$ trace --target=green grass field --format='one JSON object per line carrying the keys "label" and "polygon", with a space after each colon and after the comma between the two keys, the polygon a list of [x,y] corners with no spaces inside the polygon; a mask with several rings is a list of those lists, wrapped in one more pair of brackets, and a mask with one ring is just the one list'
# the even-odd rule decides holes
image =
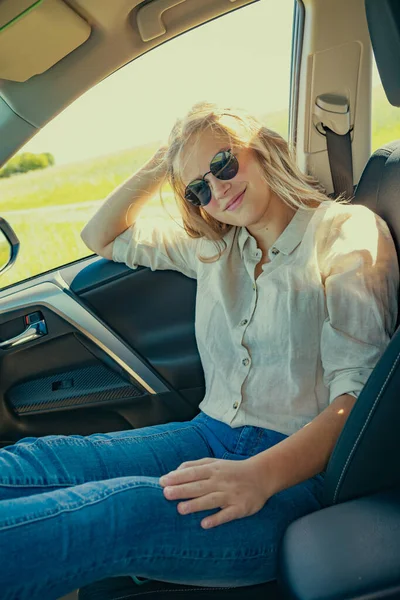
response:
{"label": "green grass field", "polygon": [[0,214],[9,210],[31,209],[39,207],[50,207],[96,200],[103,198],[143,164],[156,151],[156,146],[150,145],[78,163],[74,163],[63,166],[56,166],[23,174],[0,180]]}
{"label": "green grass field", "polygon": [[[0,213],[12,226],[20,241],[20,252],[16,263],[12,269],[0,277],[0,288],[92,254],[80,238],[80,232],[106,196],[150,157],[157,147],[147,146],[80,163],[63,166],[55,166],[42,171],[35,171],[5,179],[0,179]],[[150,210],[157,206],[162,210],[159,198],[155,197],[147,203]],[[168,203],[168,195],[167,191],[162,194]]]}
{"label": "green grass field", "polygon": [[[147,161],[156,149],[156,144],[149,145],[78,163],[51,167],[41,171],[35,171],[5,179],[0,179],[0,215],[10,222],[20,240],[20,252],[15,266],[1,277],[0,284],[1,288],[79,259],[91,254],[80,238],[81,231],[99,205],[96,201],[100,201],[139,167]],[[373,98],[373,117],[372,146],[374,150],[386,142],[400,138],[400,110],[389,105],[381,88],[375,88]],[[261,121],[287,138],[287,110],[263,116]],[[145,211],[163,210],[156,196],[146,206]],[[167,204],[173,208],[174,201],[167,189],[163,195]]]}

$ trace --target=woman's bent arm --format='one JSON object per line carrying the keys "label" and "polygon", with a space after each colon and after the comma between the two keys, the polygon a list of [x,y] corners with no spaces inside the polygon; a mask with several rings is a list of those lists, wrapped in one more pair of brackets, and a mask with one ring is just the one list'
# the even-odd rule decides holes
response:
{"label": "woman's bent arm", "polygon": [[105,201],[84,228],[81,233],[82,240],[93,252],[112,260],[112,248],[114,239],[134,223],[138,214],[147,201],[157,192],[165,176],[165,168],[164,159],[166,148],[162,146],[145,165],[108,195]]}

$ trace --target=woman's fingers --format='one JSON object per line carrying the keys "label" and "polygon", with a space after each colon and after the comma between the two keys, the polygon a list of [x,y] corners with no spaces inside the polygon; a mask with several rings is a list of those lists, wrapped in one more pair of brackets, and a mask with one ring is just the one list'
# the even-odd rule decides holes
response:
{"label": "woman's fingers", "polygon": [[208,470],[207,465],[203,465],[199,466],[190,466],[173,471],[163,476],[159,480],[160,486],[174,485],[178,485],[180,484],[198,480],[206,479],[210,476],[210,471]]}
{"label": "woman's fingers", "polygon": [[215,508],[220,508],[223,503],[223,495],[219,492],[214,492],[205,496],[186,502],[182,502],[178,504],[178,512],[182,514],[187,514]]}
{"label": "woman's fingers", "polygon": [[183,515],[210,509],[221,509],[214,514],[206,517],[201,522],[201,526],[206,529],[254,514],[262,508],[272,494],[266,494],[265,489],[260,484],[260,473],[255,470],[252,462],[248,460],[240,462],[220,459],[203,459],[199,461],[190,461],[181,465],[177,470],[170,473],[160,479],[160,484],[164,486],[164,495],[168,500],[184,499],[184,502],[179,502],[177,506],[178,512]]}
{"label": "woman's fingers", "polygon": [[207,457],[208,458],[199,459],[195,461],[187,461],[181,464],[177,469],[177,470],[185,468],[192,466],[206,464],[213,462],[220,459],[218,459]]}
{"label": "woman's fingers", "polygon": [[185,484],[178,485],[168,486],[164,488],[164,495],[168,500],[174,499],[195,498],[203,495],[211,491],[211,486],[207,484],[207,480],[203,480],[199,481],[193,481],[189,483]]}
{"label": "woman's fingers", "polygon": [[209,529],[234,520],[245,517],[246,515],[239,513],[235,505],[231,505],[213,515],[209,516],[201,521],[201,526],[206,529]]}

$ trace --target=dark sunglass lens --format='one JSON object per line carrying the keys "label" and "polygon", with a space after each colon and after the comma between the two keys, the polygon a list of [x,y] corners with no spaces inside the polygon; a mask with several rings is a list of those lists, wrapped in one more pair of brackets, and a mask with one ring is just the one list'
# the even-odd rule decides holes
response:
{"label": "dark sunglass lens", "polygon": [[197,206],[204,206],[210,202],[211,196],[211,191],[208,185],[204,180],[198,180],[191,183],[186,187],[185,194],[185,199]]}
{"label": "dark sunglass lens", "polygon": [[228,151],[224,151],[217,154],[212,160],[210,164],[210,170],[214,176],[221,180],[227,180],[231,179],[236,176],[239,166],[237,158]]}

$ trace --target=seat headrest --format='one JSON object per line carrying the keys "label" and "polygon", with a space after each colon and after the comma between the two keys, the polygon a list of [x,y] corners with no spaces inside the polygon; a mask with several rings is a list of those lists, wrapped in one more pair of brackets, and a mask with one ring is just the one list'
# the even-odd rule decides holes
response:
{"label": "seat headrest", "polygon": [[376,62],[384,89],[389,102],[394,106],[400,106],[400,2],[397,0],[365,0],[366,14],[370,36]]}

